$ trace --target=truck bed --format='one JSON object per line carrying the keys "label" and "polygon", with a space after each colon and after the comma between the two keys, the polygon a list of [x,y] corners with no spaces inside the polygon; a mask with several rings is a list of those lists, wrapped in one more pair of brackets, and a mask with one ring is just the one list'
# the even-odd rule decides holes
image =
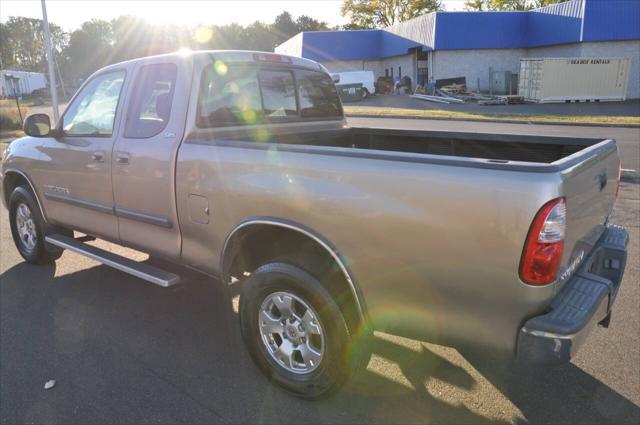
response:
{"label": "truck bed", "polygon": [[538,164],[550,164],[603,141],[599,139],[594,139],[502,134],[404,130],[356,127],[335,129],[315,128],[303,130],[288,128],[273,128],[265,141],[265,133],[259,133],[255,138],[248,130],[218,131],[214,137],[218,140],[247,140],[280,144],[347,148],[371,151],[424,154],[453,157],[482,159],[497,163],[514,161]]}

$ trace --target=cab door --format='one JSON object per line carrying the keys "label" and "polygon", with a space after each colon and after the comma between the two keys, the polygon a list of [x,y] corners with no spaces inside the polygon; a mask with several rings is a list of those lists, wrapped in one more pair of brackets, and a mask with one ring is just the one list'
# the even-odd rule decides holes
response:
{"label": "cab door", "polygon": [[121,244],[166,257],[176,259],[180,257],[181,239],[177,217],[175,191],[175,167],[177,151],[183,136],[190,88],[191,65],[188,58],[175,58],[160,57],[140,62],[136,67],[127,100],[123,131],[117,141],[113,151],[113,167],[112,176],[116,215],[118,220]]}
{"label": "cab door", "polygon": [[67,108],[61,120],[61,135],[55,138],[44,138],[40,148],[43,155],[41,163],[41,183],[38,189],[43,194],[41,198],[49,220],[62,225],[110,240],[118,241],[118,225],[114,210],[114,203],[111,179],[111,161],[112,149],[119,130],[118,126],[120,111],[121,98],[126,88],[125,68],[101,72],[86,83]]}

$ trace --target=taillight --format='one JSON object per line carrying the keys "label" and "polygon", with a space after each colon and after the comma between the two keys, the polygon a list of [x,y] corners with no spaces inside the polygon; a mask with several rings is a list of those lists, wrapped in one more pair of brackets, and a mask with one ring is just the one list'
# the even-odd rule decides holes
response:
{"label": "taillight", "polygon": [[617,183],[614,200],[617,200],[619,193],[621,181],[622,168],[621,164],[621,160],[619,160],[618,167]]}
{"label": "taillight", "polygon": [[566,214],[566,205],[565,198],[561,197],[548,202],[539,210],[532,223],[523,250],[519,273],[521,279],[524,283],[532,285],[545,285],[553,282],[556,277],[563,253],[565,232]]}

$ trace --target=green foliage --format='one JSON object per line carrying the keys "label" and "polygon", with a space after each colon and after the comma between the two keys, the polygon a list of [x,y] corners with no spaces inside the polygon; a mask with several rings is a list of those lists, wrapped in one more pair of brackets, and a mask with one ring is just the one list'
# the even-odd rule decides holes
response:
{"label": "green foliage", "polygon": [[[18,110],[13,100],[6,100],[4,101],[0,101],[0,131],[13,130],[22,129],[22,124]],[[29,114],[29,108],[21,107],[22,116],[25,117]]]}
{"label": "green foliage", "polygon": [[528,10],[545,6],[552,4],[565,2],[569,0],[467,0],[465,3],[465,10],[482,11],[486,10],[495,11],[519,11]]}
{"label": "green foliage", "polygon": [[[271,25],[257,22],[244,27],[237,24],[191,28],[173,25],[151,25],[142,19],[134,16],[121,16],[110,21],[96,19],[83,23],[80,28],[70,33],[65,33],[56,25],[50,24],[53,39],[54,55],[65,81],[69,82],[85,78],[105,65],[139,57],[176,51],[181,48],[202,49],[236,49],[272,51],[275,47],[301,31],[329,30],[325,23],[303,15],[294,20],[288,12],[282,12]],[[43,72],[47,71],[43,42],[42,21],[38,19],[11,17],[4,23],[0,23],[0,53],[3,67]]]}
{"label": "green foliage", "polygon": [[[46,59],[43,45],[44,41],[42,21],[37,19],[21,17],[11,17],[4,23],[0,23],[0,57],[4,68],[16,67],[24,70],[45,72],[46,67]],[[68,36],[56,25],[51,23],[50,28],[52,39],[52,47],[54,51],[54,55],[59,55],[68,42]]]}
{"label": "green foliage", "polygon": [[442,4],[440,0],[344,0],[341,9],[342,16],[348,16],[351,22],[345,26],[346,29],[377,28],[390,26],[396,23],[405,21],[424,14],[442,9]]}

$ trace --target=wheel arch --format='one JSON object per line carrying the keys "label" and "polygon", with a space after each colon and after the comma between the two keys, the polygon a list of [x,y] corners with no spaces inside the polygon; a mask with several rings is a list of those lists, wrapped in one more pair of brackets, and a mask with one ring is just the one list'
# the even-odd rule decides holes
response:
{"label": "wheel arch", "polygon": [[3,202],[8,209],[9,199],[11,194],[16,187],[26,184],[30,189],[35,199],[43,219],[46,224],[48,222],[43,208],[34,185],[26,173],[17,169],[12,168],[5,170],[2,182],[3,196]]}
{"label": "wheel arch", "polygon": [[350,294],[353,298],[358,319],[366,330],[371,330],[363,295],[344,258],[330,241],[314,230],[302,224],[291,221],[269,217],[255,217],[240,222],[226,237],[220,257],[220,262],[219,266],[220,276],[225,283],[229,283],[234,269],[234,264],[237,260],[244,242],[253,232],[258,232],[265,229],[278,230],[284,234],[295,235],[298,239],[311,243],[315,247],[328,255],[339,269],[344,281],[348,285]]}

